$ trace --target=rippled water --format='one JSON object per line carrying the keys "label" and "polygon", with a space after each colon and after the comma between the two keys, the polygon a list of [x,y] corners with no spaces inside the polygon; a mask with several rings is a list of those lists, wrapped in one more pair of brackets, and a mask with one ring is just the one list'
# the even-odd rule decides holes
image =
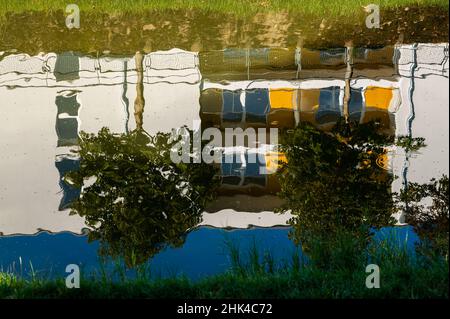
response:
{"label": "rippled water", "polygon": [[[426,147],[415,153],[408,153],[395,146],[384,150],[372,165],[375,173],[382,175],[378,192],[361,185],[361,202],[365,191],[374,203],[387,200],[391,191],[397,192],[409,182],[424,182],[448,173],[448,43],[369,47],[351,47],[326,49],[271,47],[235,48],[195,52],[176,49],[122,56],[108,55],[95,56],[76,52],[29,54],[14,52],[2,52],[0,62],[0,266],[17,270],[19,259],[44,273],[60,274],[68,263],[82,264],[86,269],[98,269],[98,253],[127,258],[129,251],[137,252],[139,262],[151,261],[155,272],[163,274],[184,273],[194,278],[226,270],[230,263],[226,251],[226,241],[239,242],[245,250],[256,241],[259,249],[272,251],[279,258],[287,258],[298,246],[297,230],[305,227],[289,209],[295,195],[290,190],[309,192],[306,178],[283,179],[276,171],[285,163],[294,165],[296,148],[282,139],[301,122],[306,122],[324,132],[328,131],[344,116],[361,125],[377,118],[385,135],[425,137]],[[181,173],[155,156],[155,168],[140,158],[142,144],[138,136],[146,139],[184,127],[201,132],[214,127],[222,133],[231,128],[276,129],[284,149],[275,149],[268,138],[263,142],[224,149],[234,159],[228,164],[224,155],[214,164],[200,164]],[[97,134],[104,126],[110,130],[101,139],[80,144],[81,132]],[[409,227],[383,228],[408,238],[410,244],[417,240]],[[69,178],[67,173],[81,171],[82,177],[95,176],[95,181],[82,180],[82,188]],[[157,167],[166,167],[175,182],[155,178]],[[342,185],[334,177],[318,175],[317,180],[330,181],[330,186]],[[182,175],[194,189],[177,190]],[[293,165],[288,171],[308,175],[305,166],[298,171]],[[404,225],[402,213],[394,214],[398,225]],[[326,228],[333,218],[318,220]],[[260,155],[257,161],[250,161],[252,152]],[[321,168],[311,167],[311,175],[319,172]],[[380,210],[389,215],[388,207],[380,206]],[[153,149],[163,152],[168,150],[156,145]],[[86,149],[85,158],[76,151]],[[109,250],[101,249],[102,243],[109,245]],[[384,220],[374,219],[382,227]]]}

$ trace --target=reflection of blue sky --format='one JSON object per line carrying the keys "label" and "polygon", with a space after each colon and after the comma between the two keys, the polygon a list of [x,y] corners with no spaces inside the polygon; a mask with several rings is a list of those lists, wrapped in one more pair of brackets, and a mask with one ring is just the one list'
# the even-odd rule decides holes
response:
{"label": "reflection of blue sky", "polygon": [[[227,240],[239,247],[244,257],[255,242],[262,255],[265,251],[269,251],[276,261],[291,260],[296,247],[288,237],[289,227],[271,228],[241,229],[229,231],[217,228],[201,227],[187,235],[185,244],[179,248],[169,248],[157,255],[151,262],[151,268],[155,275],[168,276],[176,274],[184,274],[193,279],[226,271],[230,265],[226,244]],[[30,272],[30,261],[39,275],[50,276],[64,275],[65,266],[72,263],[81,265],[82,273],[89,274],[99,269],[97,252],[98,248],[98,242],[88,244],[86,236],[79,236],[68,233],[51,234],[47,233],[41,233],[35,236],[22,236],[0,237],[0,266],[5,270],[14,263],[16,271],[20,271],[19,258],[22,257],[23,274]],[[410,227],[384,228],[374,236],[378,239],[388,236],[395,236],[387,238],[396,238],[398,243],[403,243],[407,240],[408,248],[412,249],[417,238]],[[112,262],[108,267],[113,267]]]}

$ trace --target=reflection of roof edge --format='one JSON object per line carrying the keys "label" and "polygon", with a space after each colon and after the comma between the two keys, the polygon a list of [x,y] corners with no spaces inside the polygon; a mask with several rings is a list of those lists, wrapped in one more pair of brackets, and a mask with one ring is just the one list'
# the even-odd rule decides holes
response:
{"label": "reflection of roof edge", "polygon": [[[34,233],[28,234],[22,233],[18,233],[3,235],[0,231],[0,238],[8,238],[24,236],[36,237],[44,233],[53,236],[59,235],[66,234],[72,235],[78,237],[84,237],[88,235],[89,229],[82,229],[80,233],[65,230],[63,231],[54,232],[46,230],[38,230]],[[255,225],[249,224],[246,228],[236,227],[218,227],[213,225],[209,225],[205,224],[206,225],[198,225],[186,231],[186,234],[196,230],[203,228],[215,229],[219,230],[220,229],[228,231],[250,229],[281,229],[290,228],[290,225],[284,225],[262,226]]]}

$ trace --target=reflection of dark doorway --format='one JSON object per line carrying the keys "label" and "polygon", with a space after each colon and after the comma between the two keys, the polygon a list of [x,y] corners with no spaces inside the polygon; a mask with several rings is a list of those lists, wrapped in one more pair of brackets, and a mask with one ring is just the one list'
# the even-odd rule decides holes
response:
{"label": "reflection of dark doorway", "polygon": [[68,183],[63,179],[65,174],[72,171],[79,170],[80,162],[77,158],[77,160],[67,158],[63,158],[63,159],[59,161],[55,161],[55,165],[58,170],[60,176],[59,185],[63,192],[63,196],[60,202],[59,210],[63,210],[67,208],[73,201],[79,198],[81,189],[73,186]]}

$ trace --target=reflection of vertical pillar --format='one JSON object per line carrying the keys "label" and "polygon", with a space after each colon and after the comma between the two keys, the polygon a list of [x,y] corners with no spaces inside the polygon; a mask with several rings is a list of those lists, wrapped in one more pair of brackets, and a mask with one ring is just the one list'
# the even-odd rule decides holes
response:
{"label": "reflection of vertical pillar", "polygon": [[302,68],[302,54],[303,44],[304,40],[303,37],[299,37],[299,38],[297,42],[295,54],[295,64],[297,65],[296,78],[297,79],[299,78],[299,74]]}
{"label": "reflection of vertical pillar", "polygon": [[346,44],[346,65],[345,82],[345,86],[343,104],[343,109],[345,121],[348,122],[349,120],[349,103],[351,95],[350,81],[352,76],[353,70],[353,48],[354,50],[352,43],[348,43],[350,44]]}
{"label": "reflection of vertical pillar", "polygon": [[[412,124],[415,118],[415,110],[413,98],[415,87],[415,72],[417,68],[417,43],[412,45],[413,60],[411,64],[410,71],[410,84],[408,92],[410,108],[410,114],[408,117],[407,127],[408,131],[408,137],[412,139]],[[410,154],[406,151],[404,164],[402,170],[402,177],[403,181],[402,182],[404,190],[407,191],[408,187],[408,178],[409,158]],[[404,215],[402,214],[399,218],[400,223],[404,222]],[[408,209],[408,202],[405,202],[406,210]]]}
{"label": "reflection of vertical pillar", "polygon": [[[297,80],[299,77],[300,73],[302,69],[302,53],[303,43],[304,41],[302,36],[298,40],[295,53],[295,64],[297,65],[296,78]],[[296,95],[297,93],[296,99],[296,103],[294,103],[294,112],[295,126],[299,125],[300,119],[300,103],[297,102],[301,100],[299,99],[300,91],[301,90],[296,90]]]}
{"label": "reflection of vertical pillar", "polygon": [[134,104],[134,113],[136,124],[136,130],[143,130],[143,115],[145,103],[144,95],[143,74],[143,53],[138,51],[135,56],[136,68],[137,75],[136,94],[136,98]]}
{"label": "reflection of vertical pillar", "polygon": [[128,64],[126,60],[122,63],[124,63],[124,78],[123,82],[122,99],[126,116],[125,123],[125,131],[128,135],[129,130],[128,126],[129,120],[129,101],[126,95],[127,93],[127,72]]}

